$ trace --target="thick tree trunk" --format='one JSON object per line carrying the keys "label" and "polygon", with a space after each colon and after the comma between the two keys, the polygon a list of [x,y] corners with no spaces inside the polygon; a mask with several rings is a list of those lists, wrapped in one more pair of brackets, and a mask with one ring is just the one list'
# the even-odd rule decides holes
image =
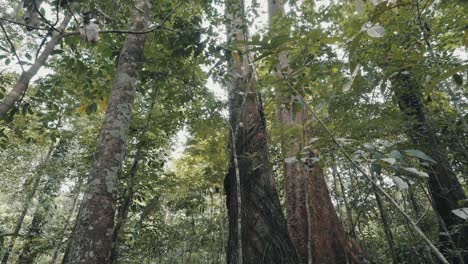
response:
{"label": "thick tree trunk", "polygon": [[[353,241],[349,239],[335,210],[325,180],[322,168],[313,161],[314,154],[310,147],[305,149],[311,137],[311,133],[307,126],[308,119],[307,110],[301,104],[300,99],[288,93],[278,90],[277,95],[278,106],[277,115],[281,128],[288,127],[288,134],[282,136],[282,148],[285,158],[284,170],[288,227],[291,238],[298,254],[300,263],[359,263],[362,254],[360,249]],[[270,23],[273,30],[276,25],[282,25],[280,20],[284,13],[284,0],[269,0]],[[288,55],[286,51],[279,53],[275,76],[279,79],[287,77],[289,69]],[[298,160],[299,155],[307,161]]]}
{"label": "thick tree trunk", "polygon": [[[451,167],[446,154],[441,146],[424,108],[421,98],[421,86],[413,79],[408,71],[399,71],[390,78],[397,98],[400,110],[408,121],[407,128],[407,134],[413,145],[434,159],[438,163],[430,163],[428,171],[429,177],[428,184],[433,202],[433,206],[439,217],[439,229],[441,233],[439,237],[441,243],[440,249],[452,263],[462,263],[456,254],[451,253],[454,248],[458,249],[460,255],[464,262],[468,264],[468,227],[464,220],[452,213],[451,211],[459,208],[468,207],[467,198],[456,176]],[[451,239],[446,234],[444,226],[451,232]]]}
{"label": "thick tree trunk", "polygon": [[[229,121],[231,128],[231,153],[229,169],[225,179],[226,202],[228,210],[229,222],[229,237],[227,251],[227,263],[235,264],[240,263],[297,263],[297,257],[287,231],[286,221],[283,216],[275,184],[270,168],[266,138],[266,127],[260,95],[255,91],[255,84],[250,67],[247,56],[232,51],[232,59],[228,73],[231,83],[229,89]],[[227,13],[231,18],[228,27],[228,41],[245,40],[247,35],[244,25],[242,0],[229,0],[226,7]],[[241,229],[241,235],[237,231]]]}
{"label": "thick tree trunk", "polygon": [[[112,244],[117,191],[118,174],[121,169],[121,164],[124,158],[125,145],[129,127],[132,108],[136,90],[136,84],[138,77],[138,72],[141,67],[145,40],[145,34],[129,34],[126,38],[121,54],[112,86],[107,110],[95,154],[95,159],[89,174],[87,190],[78,215],[76,227],[72,237],[70,251],[64,263],[75,263],[98,264],[109,263]],[[130,30],[135,31],[140,31],[148,27],[150,4],[148,0],[136,0]]]}
{"label": "thick tree trunk", "polygon": [[[43,51],[35,61],[33,65],[31,65],[29,69],[23,72],[20,77],[16,84],[10,92],[5,97],[0,104],[0,119],[4,117],[7,113],[7,112],[13,108],[15,103],[19,100],[25,92],[32,78],[36,75],[39,70],[45,63],[48,58],[53,51],[56,45],[62,36],[60,32],[54,31],[50,40],[45,46]],[[67,12],[61,24],[57,29],[63,32],[66,28],[72,16],[69,12]]]}

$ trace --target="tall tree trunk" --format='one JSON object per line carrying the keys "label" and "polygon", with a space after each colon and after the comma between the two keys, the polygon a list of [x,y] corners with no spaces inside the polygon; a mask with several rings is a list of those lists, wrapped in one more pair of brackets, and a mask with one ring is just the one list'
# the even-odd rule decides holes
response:
{"label": "tall tree trunk", "polygon": [[1,263],[6,264],[14,247],[15,243],[20,231],[27,213],[31,204],[31,202],[35,195],[40,182],[43,175],[42,169],[46,166],[53,151],[55,147],[55,144],[52,144],[49,149],[45,158],[38,167],[37,170],[38,171],[36,177],[33,182],[33,185],[30,191],[25,200],[21,214],[17,222],[10,242],[3,256]]}
{"label": "tall tree trunk", "polygon": [[[286,223],[281,208],[275,184],[270,168],[266,138],[266,127],[261,98],[256,91],[255,82],[248,58],[245,54],[239,53],[233,50],[228,72],[230,80],[229,93],[229,121],[232,139],[229,169],[225,179],[226,203],[228,209],[229,223],[229,235],[227,251],[227,263],[235,264],[242,263],[297,263],[297,257],[293,246],[288,234]],[[244,8],[242,0],[230,0],[225,3],[230,22],[227,26],[229,42],[247,40],[246,26],[244,18]],[[240,255],[238,249],[243,249]],[[242,233],[237,234],[240,228]]]}
{"label": "tall tree trunk", "polygon": [[[51,38],[44,48],[42,52],[29,69],[23,72],[20,77],[16,84],[10,92],[5,97],[0,104],[0,119],[4,117],[10,109],[11,110],[14,106],[14,105],[21,97],[25,92],[32,78],[36,75],[39,70],[45,63],[48,58],[53,51],[56,45],[63,35],[60,32],[54,31]],[[63,32],[66,28],[72,16],[68,11],[66,14],[61,24],[57,29]]]}
{"label": "tall tree trunk", "polygon": [[138,149],[128,176],[128,185],[123,196],[123,200],[121,205],[118,210],[117,215],[116,223],[114,227],[112,241],[113,241],[113,245],[110,257],[110,263],[116,263],[118,256],[118,237],[125,224],[127,220],[128,214],[133,198],[134,192],[135,178],[138,167],[138,164],[141,158],[141,149]]}
{"label": "tall tree trunk", "polygon": [[78,199],[81,192],[81,188],[83,183],[83,177],[79,177],[78,183],[77,184],[75,188],[75,193],[73,197],[73,203],[67,216],[64,227],[63,228],[60,233],[58,241],[55,245],[54,253],[51,262],[51,264],[55,264],[57,261],[61,247],[62,247],[62,241],[64,241],[65,237],[65,235],[67,231],[71,225],[71,221],[73,214],[74,214],[78,204]]}
{"label": "tall tree trunk", "polygon": [[394,240],[392,231],[390,227],[390,224],[388,220],[388,217],[384,209],[380,194],[379,194],[377,189],[373,185],[372,187],[376,200],[378,209],[382,223],[383,228],[387,242],[393,262],[395,264],[401,263],[401,261],[398,256],[395,250]]}
{"label": "tall tree trunk", "polygon": [[[461,257],[465,263],[468,263],[468,227],[463,219],[455,215],[452,211],[464,207],[468,207],[467,198],[453,170],[432,126],[421,99],[421,87],[408,71],[401,71],[396,73],[391,77],[391,81],[400,110],[408,121],[406,133],[413,145],[434,159],[437,163],[430,163],[428,171],[429,177],[428,184],[432,199],[434,208],[439,216],[439,229],[441,233],[439,239],[441,243],[440,248],[451,263],[462,263],[460,259]],[[451,234],[451,239],[446,234],[444,230],[445,225]],[[455,248],[459,250],[457,254],[450,253]]]}
{"label": "tall tree trunk", "polygon": [[[124,227],[127,220],[130,207],[132,203],[134,193],[135,181],[136,174],[138,169],[138,165],[140,161],[143,157],[143,153],[144,141],[140,141],[137,146],[137,148],[133,163],[128,174],[128,185],[123,194],[122,203],[118,209],[116,223],[114,227],[112,240],[113,244],[110,257],[110,263],[116,263],[118,256],[118,237],[121,231]],[[156,102],[156,92],[153,96],[143,127],[141,129],[140,137],[144,137],[147,131],[153,115],[154,106]]]}
{"label": "tall tree trunk", "polygon": [[[315,155],[311,149],[306,147],[311,137],[311,131],[307,127],[308,118],[307,111],[301,104],[300,98],[296,98],[289,93],[278,90],[277,95],[278,106],[277,115],[281,127],[288,127],[288,134],[282,137],[282,150],[285,157],[284,172],[288,229],[301,263],[360,263],[361,249],[347,236],[341,222],[337,215],[328,190],[322,168],[314,160]],[[284,14],[284,0],[269,0],[269,8],[270,24],[272,28],[278,25]],[[286,51],[279,53],[275,76],[279,79],[287,77],[289,69],[288,55]],[[306,163],[296,158],[305,155]]]}
{"label": "tall tree trunk", "polygon": [[24,242],[23,249],[21,253],[17,262],[19,264],[26,264],[35,263],[35,258],[39,252],[34,249],[34,245],[35,241],[34,240],[38,238],[42,233],[43,226],[45,225],[46,221],[43,209],[39,203],[38,207],[35,212],[30,226],[28,232],[26,236],[26,241]]}
{"label": "tall tree trunk", "polygon": [[[109,263],[110,253],[111,253],[117,190],[118,175],[121,169],[121,164],[124,158],[125,143],[127,138],[138,76],[138,72],[141,67],[145,40],[145,34],[128,34],[121,52],[108,103],[108,107],[101,131],[95,154],[95,159],[89,174],[87,189],[77,219],[76,229],[72,237],[70,251],[64,263],[79,263],[96,264]],[[148,0],[136,0],[130,28],[133,31],[140,31],[147,28],[151,5]]]}

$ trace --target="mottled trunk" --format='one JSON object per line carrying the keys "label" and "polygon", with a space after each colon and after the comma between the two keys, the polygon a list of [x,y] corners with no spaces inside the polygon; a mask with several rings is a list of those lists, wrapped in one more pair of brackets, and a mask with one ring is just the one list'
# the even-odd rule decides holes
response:
{"label": "mottled trunk", "polygon": [[[7,113],[7,112],[13,108],[15,104],[22,96],[25,92],[32,78],[36,75],[39,70],[45,63],[48,58],[53,51],[56,45],[62,36],[60,32],[54,31],[51,38],[45,46],[42,52],[29,69],[25,71],[21,74],[19,79],[16,84],[10,92],[5,97],[0,104],[0,119],[4,117]],[[68,11],[61,24],[57,29],[63,32],[66,28],[72,16]]]}
{"label": "mottled trunk", "polygon": [[[95,159],[89,174],[86,192],[78,214],[76,228],[72,237],[70,251],[65,263],[77,263],[96,264],[109,263],[112,244],[117,191],[118,174],[120,173],[130,121],[132,107],[135,95],[139,69],[141,68],[145,39],[145,34],[128,34],[121,52],[108,103],[108,107],[101,131],[95,154]],[[135,31],[140,31],[147,28],[150,5],[148,0],[136,0],[130,30]]]}
{"label": "mottled trunk", "polygon": [[[282,133],[287,128],[288,133],[282,136],[282,148],[285,159],[284,171],[288,228],[291,238],[298,254],[300,263],[359,263],[362,254],[360,249],[353,241],[349,239],[335,210],[327,187],[322,168],[314,161],[315,155],[310,147],[306,147],[311,137],[311,132],[309,128],[307,111],[300,99],[288,92],[283,92],[280,88],[277,92],[277,114]],[[270,23],[273,30],[275,26],[284,24],[277,20],[282,19],[284,11],[284,0],[269,0]],[[278,61],[275,74],[277,78],[286,78],[289,70],[288,53],[284,51],[278,55]],[[301,157],[305,162],[297,158]]]}
{"label": "mottled trunk", "polygon": [[29,193],[26,198],[21,214],[17,222],[10,242],[3,256],[1,264],[6,264],[14,247],[15,243],[20,231],[24,221],[24,219],[29,209],[31,202],[34,197],[36,193],[42,177],[42,170],[47,164],[54,148],[56,147],[53,144],[49,149],[47,154],[45,158],[42,162],[37,169],[37,175],[34,180],[33,185]]}
{"label": "mottled trunk", "polygon": [[[441,234],[439,237],[441,243],[440,248],[451,263],[461,263],[460,257],[452,253],[453,249],[458,249],[460,255],[464,262],[468,264],[468,227],[464,220],[452,213],[451,211],[459,208],[468,207],[467,198],[455,174],[452,169],[445,152],[438,139],[425,110],[421,98],[421,88],[408,71],[400,71],[392,76],[391,80],[400,110],[408,121],[406,133],[413,145],[434,159],[437,163],[430,163],[427,171],[429,175],[428,184],[432,199],[433,206],[439,217],[440,222],[439,227]],[[451,233],[451,240],[444,230],[444,224]]]}
{"label": "mottled trunk", "polygon": [[[287,231],[286,221],[283,216],[275,184],[270,168],[266,138],[266,127],[262,104],[260,96],[257,92],[247,56],[233,51],[228,73],[231,83],[229,89],[229,121],[234,144],[231,143],[231,153],[229,169],[225,179],[226,203],[228,209],[229,223],[229,237],[227,249],[227,262],[232,264],[241,263],[297,263],[297,257]],[[226,7],[227,14],[231,16],[230,23],[227,27],[228,31],[228,41],[245,40],[247,36],[244,25],[242,0],[229,0]],[[239,246],[242,247],[242,260],[239,259]],[[238,234],[238,225],[241,219],[241,234]],[[238,240],[239,236],[241,240],[240,246]],[[240,208],[242,213],[238,214]],[[236,187],[240,186],[240,190]]]}

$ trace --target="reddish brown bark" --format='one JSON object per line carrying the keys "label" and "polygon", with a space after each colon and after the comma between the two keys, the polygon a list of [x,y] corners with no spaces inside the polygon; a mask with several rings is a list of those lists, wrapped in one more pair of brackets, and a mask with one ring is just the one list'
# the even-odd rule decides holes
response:
{"label": "reddish brown bark", "polygon": [[[314,160],[314,153],[310,146],[306,147],[311,137],[311,133],[307,123],[308,119],[307,111],[300,99],[280,89],[277,93],[277,114],[282,133],[282,148],[285,159],[284,172],[285,182],[288,229],[299,258],[300,263],[361,263],[362,251],[348,236],[345,232],[342,224],[335,211],[325,180],[323,170]],[[277,24],[282,25],[281,21],[284,11],[284,0],[269,0],[270,25],[274,28]],[[285,78],[289,69],[288,55],[285,50],[279,54],[275,75],[278,79]]]}
{"label": "reddish brown bark", "polygon": [[[229,122],[231,129],[231,153],[229,169],[225,179],[226,202],[229,218],[229,237],[227,251],[227,263],[235,264],[240,263],[286,263],[297,264],[297,257],[287,231],[286,221],[283,216],[268,158],[268,148],[266,140],[266,124],[260,95],[256,91],[255,83],[247,56],[238,53],[233,50],[228,73],[230,78],[229,97]],[[243,0],[228,0],[226,8],[230,23],[228,27],[228,41],[245,40],[247,35],[243,26]]]}

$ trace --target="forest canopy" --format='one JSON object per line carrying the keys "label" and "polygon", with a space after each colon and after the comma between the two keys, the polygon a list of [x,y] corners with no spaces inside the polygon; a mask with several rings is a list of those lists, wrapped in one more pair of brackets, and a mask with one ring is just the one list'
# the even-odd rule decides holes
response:
{"label": "forest canopy", "polygon": [[0,263],[89,263],[226,263],[233,264],[286,263],[291,264],[340,263],[468,263],[468,2],[464,0],[161,0],[105,1],[75,0],[0,0]]}

